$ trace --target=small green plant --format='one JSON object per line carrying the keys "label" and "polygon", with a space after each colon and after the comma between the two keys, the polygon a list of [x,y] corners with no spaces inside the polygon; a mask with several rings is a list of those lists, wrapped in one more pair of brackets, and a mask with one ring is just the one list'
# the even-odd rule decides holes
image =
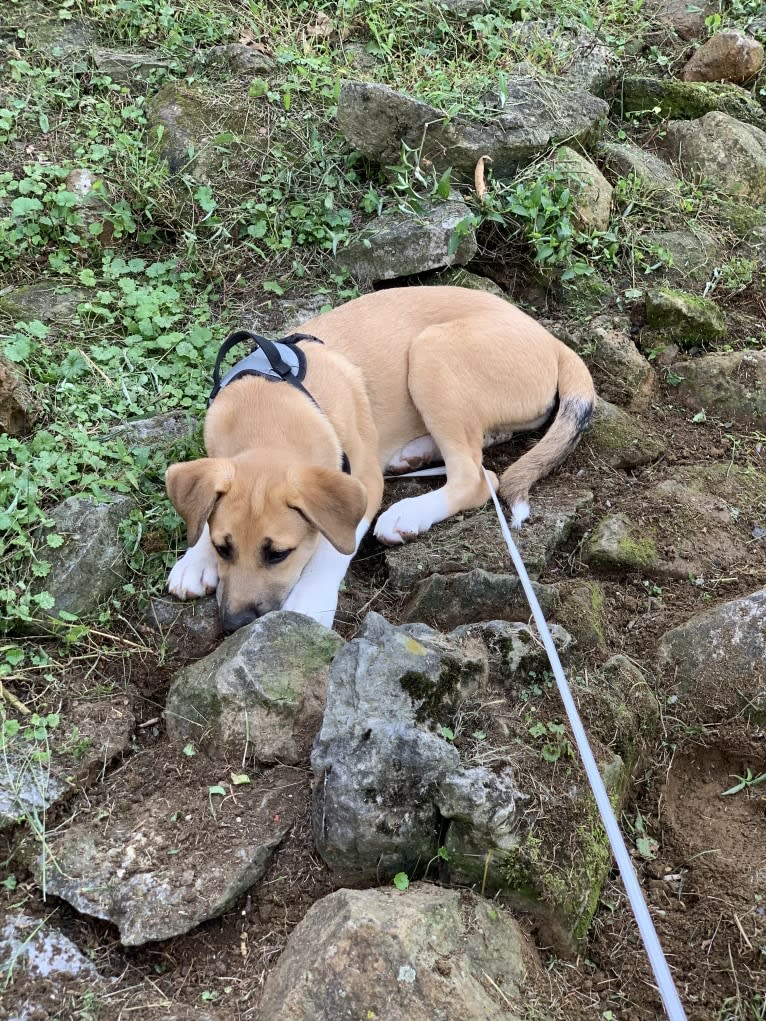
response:
{"label": "small green plant", "polygon": [[393,879],[393,884],[399,891],[405,891],[409,888],[410,880],[406,872],[398,872]]}
{"label": "small green plant", "polygon": [[734,778],[738,781],[734,786],[722,792],[722,796],[734,795],[744,790],[748,791],[766,781],[766,772],[755,775],[749,767],[746,768],[744,776],[733,774]]}
{"label": "small green plant", "polygon": [[554,763],[563,757],[574,758],[574,749],[568,737],[565,726],[559,723],[539,721],[528,728],[529,733],[532,738],[545,740],[540,753],[543,759],[550,763]]}

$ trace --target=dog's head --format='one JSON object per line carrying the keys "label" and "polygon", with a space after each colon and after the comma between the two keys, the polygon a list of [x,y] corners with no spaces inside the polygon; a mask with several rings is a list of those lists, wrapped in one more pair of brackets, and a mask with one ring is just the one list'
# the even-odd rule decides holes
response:
{"label": "dog's head", "polygon": [[207,522],[218,559],[219,581],[217,595],[224,631],[232,632],[271,610],[280,609],[315,550],[321,533],[340,553],[349,554],[355,551],[356,529],[366,509],[367,497],[361,482],[341,472],[311,465],[286,466],[264,456],[248,454],[232,458],[207,458],[170,466],[166,475],[167,491],[174,505],[186,522],[189,547],[197,543]]}

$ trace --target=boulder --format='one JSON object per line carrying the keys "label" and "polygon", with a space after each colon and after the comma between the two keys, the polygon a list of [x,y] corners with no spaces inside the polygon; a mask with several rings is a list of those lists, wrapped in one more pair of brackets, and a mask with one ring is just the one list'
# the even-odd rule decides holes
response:
{"label": "boulder", "polygon": [[329,664],[344,642],[338,635],[300,614],[281,611],[270,613],[234,633],[205,658],[184,668],[176,675],[168,693],[165,712],[168,735],[174,742],[195,742],[214,758],[244,761],[298,763],[305,758],[322,720]]}
{"label": "boulder", "polygon": [[519,1021],[526,1016],[531,987],[542,980],[542,971],[533,947],[509,913],[501,906],[471,894],[418,883],[401,892],[392,888],[375,890],[339,890],[313,905],[293,932],[274,970],[267,977],[260,1007],[261,1017],[292,1021],[329,1021],[343,1017],[417,1021]]}
{"label": "boulder", "polygon": [[396,210],[385,212],[360,234],[351,237],[347,245],[339,249],[336,256],[336,262],[356,279],[363,281],[376,281],[394,279],[446,266],[461,265],[470,261],[476,253],[477,245],[474,229],[470,226],[471,213],[469,207],[457,196],[444,201],[424,201],[417,213],[412,214]]}
{"label": "boulder", "polygon": [[594,319],[580,340],[594,347],[590,360],[604,370],[609,380],[608,385],[599,387],[604,396],[621,404],[626,403],[638,406],[645,404],[656,385],[656,374],[651,364],[638,349],[630,334],[628,321],[615,323],[608,320]]}
{"label": "boulder", "polygon": [[608,111],[604,101],[554,80],[540,80],[528,75],[507,78],[503,95],[490,100],[495,109],[487,109],[479,120],[457,116],[448,118],[444,112],[382,84],[361,82],[347,82],[342,85],[338,103],[339,128],[354,147],[368,157],[383,163],[396,163],[400,160],[402,142],[417,150],[439,170],[452,167],[459,177],[472,181],[475,166],[480,156],[491,156],[494,173],[502,175],[514,172],[518,166],[558,143],[583,141],[595,132]]}
{"label": "boulder", "polygon": [[667,128],[666,144],[669,153],[687,175],[697,174],[707,178],[713,186],[724,193],[755,204],[766,204],[766,131],[721,112],[711,112],[695,121],[671,121]]}
{"label": "boulder", "polygon": [[746,33],[735,28],[717,32],[706,41],[694,52],[681,71],[681,77],[684,81],[707,82],[726,81],[742,84],[751,80],[760,72],[764,63],[764,48],[759,41]]}
{"label": "boulder", "polygon": [[670,165],[652,152],[627,141],[604,144],[598,149],[606,171],[615,178],[632,179],[638,187],[640,194],[655,204],[659,203],[669,210],[679,210],[681,195],[679,182]]}
{"label": "boulder", "polygon": [[[49,545],[40,547],[39,558],[50,562],[50,570],[46,576],[36,579],[33,588],[36,593],[49,592],[53,602],[45,611],[51,618],[57,618],[64,612],[79,617],[86,617],[96,612],[104,601],[127,580],[128,571],[118,527],[128,518],[135,506],[133,498],[118,495],[110,503],[96,503],[93,499],[73,496],[65,500],[51,511],[52,526],[47,531]],[[55,535],[64,540],[58,547],[51,546],[50,541]]]}

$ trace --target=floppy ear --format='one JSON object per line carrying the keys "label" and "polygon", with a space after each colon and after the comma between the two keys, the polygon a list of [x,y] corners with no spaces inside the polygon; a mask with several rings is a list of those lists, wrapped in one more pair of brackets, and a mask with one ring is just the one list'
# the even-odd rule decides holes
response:
{"label": "floppy ear", "polygon": [[367,492],[361,482],[339,471],[316,467],[293,468],[288,476],[294,492],[288,499],[288,506],[302,514],[340,553],[353,554],[356,549],[356,529],[367,508]]}
{"label": "floppy ear", "polygon": [[204,458],[198,460],[171,465],[166,472],[166,490],[173,504],[186,522],[188,543],[190,547],[196,545],[218,499],[230,489],[234,474],[234,465],[229,459]]}

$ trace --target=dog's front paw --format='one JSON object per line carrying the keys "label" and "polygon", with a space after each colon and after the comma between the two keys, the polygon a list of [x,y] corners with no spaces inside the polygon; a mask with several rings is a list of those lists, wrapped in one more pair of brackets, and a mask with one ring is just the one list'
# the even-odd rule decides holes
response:
{"label": "dog's front paw", "polygon": [[214,550],[199,550],[198,545],[188,550],[176,563],[169,574],[167,587],[172,594],[183,600],[197,598],[216,591],[218,583],[218,572]]}
{"label": "dog's front paw", "polygon": [[318,586],[303,584],[299,581],[290,593],[281,609],[300,613],[310,617],[326,628],[331,629],[333,625],[338,599],[338,593],[323,589]]}
{"label": "dog's front paw", "polygon": [[437,491],[417,497],[404,499],[393,505],[380,515],[376,523],[374,534],[379,541],[388,545],[397,545],[413,539],[427,530],[436,522],[442,520],[447,516],[441,491]]}

